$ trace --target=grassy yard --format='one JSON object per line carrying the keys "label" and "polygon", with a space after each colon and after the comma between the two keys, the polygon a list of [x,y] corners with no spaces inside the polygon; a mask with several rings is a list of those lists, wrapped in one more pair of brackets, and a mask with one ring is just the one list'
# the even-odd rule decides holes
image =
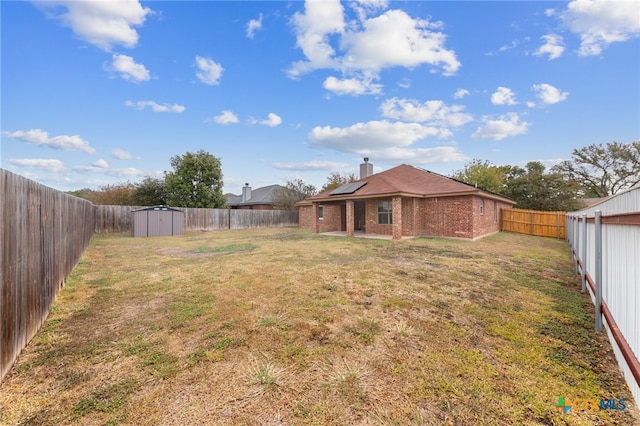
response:
{"label": "grassy yard", "polygon": [[60,294],[43,329],[27,347],[0,389],[0,424],[267,425],[424,424],[477,425],[554,424],[558,425],[637,424],[640,418],[635,405],[623,411],[571,409],[566,415],[556,406],[559,397],[574,399],[627,398],[627,406],[633,402],[618,370],[605,334],[593,333],[593,306],[581,292],[564,241],[500,233],[475,242],[424,238],[395,242],[369,239],[317,236],[296,228],[191,233],[181,237],[136,239],[123,235],[97,235]]}

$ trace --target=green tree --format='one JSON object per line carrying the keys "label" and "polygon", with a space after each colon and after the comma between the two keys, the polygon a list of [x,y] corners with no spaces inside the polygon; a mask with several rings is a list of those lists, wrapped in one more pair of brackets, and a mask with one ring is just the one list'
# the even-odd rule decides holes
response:
{"label": "green tree", "polygon": [[626,144],[615,142],[604,144],[593,144],[573,151],[572,158],[553,167],[552,171],[561,174],[567,179],[576,181],[582,185],[585,197],[603,197],[615,194],[622,190],[627,189],[640,182],[640,140]]}
{"label": "green tree", "polygon": [[348,183],[355,182],[359,178],[353,173],[343,175],[338,172],[333,172],[329,177],[328,175],[325,185],[321,188],[320,192],[322,192],[335,189],[343,185]]}
{"label": "green tree", "polygon": [[226,203],[222,191],[223,183],[220,159],[200,149],[197,153],[188,152],[184,155],[171,157],[170,163],[173,168],[173,172],[165,172],[165,182],[167,194],[167,203],[172,206],[181,207],[212,208],[223,208]]}
{"label": "green tree", "polygon": [[83,188],[81,189],[72,191],[68,191],[67,194],[72,195],[76,197],[85,199],[92,202],[95,198],[95,195],[96,191],[92,189],[88,188]]}
{"label": "green tree", "polygon": [[545,173],[546,167],[541,162],[529,162],[526,166],[526,170],[518,167],[512,168],[506,181],[504,195],[517,202],[516,207],[524,209],[554,211],[571,211],[579,209],[583,206],[578,197],[580,186],[577,182],[567,179],[559,173]]}
{"label": "green tree", "polygon": [[504,189],[504,185],[507,171],[511,166],[501,167],[491,164],[488,160],[482,161],[478,159],[474,159],[469,163],[465,164],[464,168],[453,173],[450,177],[468,184],[473,185],[482,189],[496,193],[502,193]]}
{"label": "green tree", "polygon": [[134,205],[143,206],[148,206],[163,205],[167,204],[167,193],[164,179],[147,176],[141,183],[137,184],[132,197]]}
{"label": "green tree", "polygon": [[275,190],[273,196],[273,204],[275,209],[286,210],[293,210],[295,203],[317,194],[317,190],[315,186],[306,183],[301,179],[294,179],[292,180],[288,180],[284,186]]}

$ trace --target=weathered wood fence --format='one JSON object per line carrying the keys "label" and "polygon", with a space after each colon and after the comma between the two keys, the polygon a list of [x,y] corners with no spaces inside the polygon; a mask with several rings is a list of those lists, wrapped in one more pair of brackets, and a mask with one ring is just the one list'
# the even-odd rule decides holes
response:
{"label": "weathered wood fence", "polygon": [[58,290],[78,262],[94,234],[95,222],[95,208],[90,202],[63,193],[7,171],[0,168],[0,381],[4,378],[19,354],[45,321]]}
{"label": "weathered wood fence", "polygon": [[[242,229],[250,228],[298,226],[298,211],[268,210],[215,209],[195,208],[181,208],[185,213],[184,231],[203,230]],[[144,206],[131,206],[97,205],[96,210],[96,218],[95,231],[99,233],[122,232],[131,232],[131,211]]]}
{"label": "weathered wood fence", "polygon": [[[133,206],[94,206],[91,202],[66,194],[0,168],[0,381],[2,381],[21,351],[36,334],[46,319],[57,292],[78,262],[95,232],[131,232],[131,211],[137,208]],[[185,208],[185,230],[207,230],[289,226],[298,226],[298,211],[230,210]]]}
{"label": "weathered wood fence", "polygon": [[502,231],[562,239],[566,237],[565,211],[540,211],[516,209],[501,209],[501,227]]}

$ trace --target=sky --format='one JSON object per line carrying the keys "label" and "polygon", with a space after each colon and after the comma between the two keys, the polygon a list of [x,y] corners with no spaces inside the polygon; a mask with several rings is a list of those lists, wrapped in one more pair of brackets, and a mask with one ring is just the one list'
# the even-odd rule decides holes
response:
{"label": "sky", "polygon": [[320,189],[332,173],[357,174],[364,157],[369,157],[376,173],[405,163],[448,176],[475,159],[498,165],[525,166],[528,161],[540,161],[548,167],[571,158],[573,150],[597,143],[640,141],[640,1],[555,1],[337,1],[1,1],[1,39],[0,70],[1,88],[0,167],[62,191],[141,181],[146,177],[159,177],[172,170],[171,157],[204,150],[221,160],[225,193],[239,194],[245,182],[254,188],[300,179]]}

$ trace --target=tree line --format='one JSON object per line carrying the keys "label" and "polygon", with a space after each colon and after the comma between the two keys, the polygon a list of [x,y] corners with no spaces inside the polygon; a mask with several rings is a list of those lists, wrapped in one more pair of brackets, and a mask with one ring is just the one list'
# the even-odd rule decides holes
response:
{"label": "tree line", "polygon": [[610,196],[640,183],[640,141],[627,144],[612,142],[605,144],[593,144],[573,151],[571,159],[563,161],[548,170],[540,161],[528,162],[524,168],[517,166],[496,166],[489,162],[476,159],[469,163],[462,169],[450,174],[452,178],[507,197],[517,202],[516,208],[539,210],[555,210],[574,211],[585,207],[585,200]]}
{"label": "tree line", "polygon": [[[558,210],[571,211],[583,208],[585,199],[605,197],[629,188],[640,182],[640,141],[626,144],[615,142],[591,145],[574,150],[571,158],[548,169],[539,161],[528,162],[524,167],[507,165],[497,166],[486,160],[475,159],[465,165],[463,169],[451,173],[448,177],[515,200],[517,208],[537,210]],[[146,177],[139,183],[119,183],[102,186],[97,190],[85,189],[69,192],[73,195],[87,199],[96,204],[129,205],[149,206],[154,205],[168,205],[180,207],[226,208],[226,199],[222,192],[223,178],[220,159],[203,150],[172,157],[170,161],[173,171],[165,172],[163,178]],[[296,202],[325,191],[333,190],[344,184],[359,180],[357,175],[334,172],[328,176],[324,185],[319,189],[301,179],[290,179],[273,194],[274,209],[293,210]]]}
{"label": "tree line", "polygon": [[86,188],[68,193],[88,200],[95,204],[102,205],[135,205],[140,206],[169,205],[177,207],[216,208],[225,208],[226,200],[222,192],[223,178],[220,159],[202,149],[195,153],[188,152],[183,155],[174,156],[169,160],[174,171],[164,172],[164,178],[145,177],[140,183],[133,183],[127,182],[101,186],[98,190],[94,190]]}

